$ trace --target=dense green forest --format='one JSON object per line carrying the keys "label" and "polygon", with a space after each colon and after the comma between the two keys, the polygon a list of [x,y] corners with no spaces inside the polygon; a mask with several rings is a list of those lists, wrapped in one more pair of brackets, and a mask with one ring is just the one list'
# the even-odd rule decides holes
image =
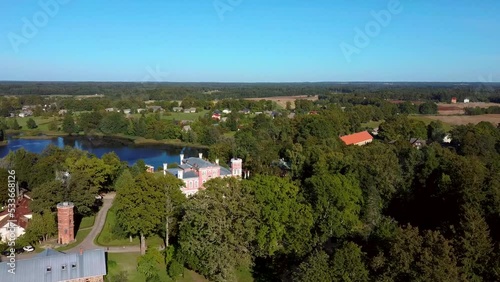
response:
{"label": "dense green forest", "polygon": [[190,95],[203,100],[208,96],[212,99],[264,97],[276,96],[315,95],[346,94],[364,95],[377,94],[382,98],[389,99],[420,100],[425,99],[446,102],[452,97],[456,97],[460,99],[468,98],[481,101],[488,101],[492,99],[499,103],[500,84],[496,83],[381,83],[360,82],[342,83],[327,82],[319,83],[149,83],[99,82],[0,82],[0,95],[16,96],[21,95],[68,95],[72,96],[79,95],[93,95],[98,94],[117,99],[133,97],[142,100],[180,100]]}
{"label": "dense green forest", "polygon": [[[54,207],[62,200],[74,201],[78,217],[94,214],[97,209],[95,195],[100,192],[116,191],[114,236],[125,238],[132,236],[141,238],[143,255],[136,268],[151,281],[158,281],[161,272],[176,280],[184,265],[213,281],[234,281],[238,270],[250,270],[255,281],[500,281],[500,126],[485,122],[447,128],[439,120],[427,123],[411,117],[421,114],[436,114],[438,101],[448,101],[452,96],[469,98],[476,101],[499,101],[499,88],[485,88],[480,91],[471,86],[415,85],[315,84],[283,85],[265,84],[252,87],[240,84],[174,84],[139,90],[139,85],[87,83],[43,83],[37,91],[37,84],[22,83],[17,90],[20,98],[6,97],[0,98],[2,111],[8,112],[26,105],[55,104],[53,108],[35,113],[55,120],[55,128],[70,134],[124,134],[155,139],[176,139],[209,146],[208,159],[227,163],[234,155],[243,158],[244,168],[252,173],[249,179],[215,179],[206,183],[206,189],[186,199],[179,190],[181,184],[175,177],[146,173],[143,161],[129,167],[114,154],[104,155],[101,159],[77,149],[49,147],[41,154],[32,154],[21,149],[11,153],[0,161],[0,174],[7,175],[7,169],[15,169],[21,186],[32,193],[33,226],[22,239],[27,242],[42,242],[55,234],[54,223]],[[345,146],[338,136],[366,129],[365,122],[379,121],[378,134],[373,142],[365,146]],[[321,95],[319,101],[297,100],[294,109],[282,108],[271,102],[244,100],[240,97],[277,95]],[[183,131],[181,121],[164,118],[173,107],[178,105],[208,112],[190,124],[191,131]],[[167,111],[161,114],[150,112],[128,117],[122,113],[103,111],[108,107],[137,109],[145,107],[147,99],[159,99],[154,103]],[[72,97],[38,96],[61,91],[63,84],[69,96],[109,92],[102,98],[76,99]],[[166,249],[160,252],[154,248],[145,249],[144,242],[153,235],[164,239]],[[209,116],[214,109],[233,109],[224,123],[215,121]],[[0,119],[0,130],[17,128],[15,118]],[[409,141],[412,137],[426,140],[426,145],[416,149]],[[273,114],[245,115],[238,110],[268,111]],[[121,87],[132,93],[137,88],[144,96],[119,94]],[[3,91],[13,91],[15,83],[2,83]],[[407,100],[402,103],[392,103],[386,99]],[[7,193],[1,193],[0,202],[6,202]],[[446,135],[451,136],[451,143],[442,143]],[[202,94],[215,89],[225,93]],[[64,178],[62,172],[70,172],[71,178]],[[482,110],[488,113],[498,110],[494,108]],[[59,116],[61,108],[69,111]],[[479,110],[469,109],[468,115]]]}
{"label": "dense green forest", "polygon": [[[146,238],[156,234],[165,239],[165,224],[168,219],[168,249],[162,253],[167,269],[162,269],[152,262],[155,250],[151,250],[140,260],[139,269],[146,269],[151,281],[155,281],[156,273],[166,271],[175,278],[180,265],[184,265],[214,281],[233,281],[238,268],[250,269],[256,281],[498,281],[500,277],[500,128],[488,123],[455,127],[451,133],[453,140],[449,145],[439,144],[444,130],[439,123],[428,125],[413,121],[402,115],[387,119],[380,127],[382,138],[364,147],[342,145],[338,135],[351,129],[348,114],[335,107],[315,115],[305,115],[296,119],[272,118],[261,115],[253,119],[251,125],[236,132],[234,139],[221,138],[212,145],[209,158],[220,157],[222,162],[235,155],[242,157],[253,176],[246,180],[218,179],[207,182],[207,189],[187,199],[181,196],[176,178],[146,173],[141,163],[129,168],[112,153],[99,159],[77,150],[50,147],[39,156],[19,149],[3,159],[1,173],[5,174],[7,169],[15,169],[22,186],[30,190],[34,198],[32,209],[41,216],[52,213],[57,202],[67,198],[74,202],[80,215],[95,213],[94,195],[100,191],[117,189],[116,206],[119,226],[114,230],[125,238],[129,235]],[[42,240],[55,231],[41,229],[29,231],[25,240]],[[411,146],[407,140],[411,135],[429,139],[429,145],[419,150]],[[68,183],[54,178],[58,171],[69,171],[72,175]],[[291,164],[289,171],[272,164],[281,157]]]}

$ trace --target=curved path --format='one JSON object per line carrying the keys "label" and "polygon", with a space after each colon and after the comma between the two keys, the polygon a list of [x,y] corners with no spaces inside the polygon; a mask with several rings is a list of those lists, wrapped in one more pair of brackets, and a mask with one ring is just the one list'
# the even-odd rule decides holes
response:
{"label": "curved path", "polygon": [[[140,246],[107,247],[103,246],[99,246],[94,243],[95,238],[99,235],[102,230],[104,226],[107,213],[110,208],[111,207],[115,197],[115,193],[108,193],[103,198],[103,204],[100,210],[96,216],[94,224],[91,231],[81,243],[74,247],[70,249],[61,252],[67,253],[71,253],[78,252],[82,249],[84,250],[102,249],[108,251],[106,252],[115,253],[140,252]],[[18,254],[16,256],[17,259],[27,259],[33,257],[38,254],[34,252]],[[5,257],[0,255],[0,262],[4,261]]]}
{"label": "curved path", "polygon": [[94,243],[94,239],[98,237],[104,226],[106,217],[108,211],[111,207],[114,200],[116,194],[114,192],[107,194],[103,197],[103,204],[101,208],[96,216],[94,224],[91,231],[81,243],[74,247],[63,252],[69,253],[74,252],[79,252],[81,248],[84,250],[97,249],[101,249],[106,250],[111,253],[138,252],[140,252],[140,246],[109,247],[99,246]]}

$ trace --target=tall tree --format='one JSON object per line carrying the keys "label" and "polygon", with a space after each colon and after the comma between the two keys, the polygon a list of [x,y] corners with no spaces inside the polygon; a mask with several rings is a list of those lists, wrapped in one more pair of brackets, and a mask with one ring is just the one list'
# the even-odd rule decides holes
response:
{"label": "tall tree", "polygon": [[129,234],[139,236],[141,240],[141,254],[145,254],[146,248],[146,238],[154,234],[162,222],[163,224],[165,205],[165,190],[161,179],[156,175],[148,173],[140,173],[135,177],[133,182],[129,182],[125,183],[120,180],[117,184],[117,194],[116,198],[117,218],[119,223]]}
{"label": "tall tree", "polygon": [[259,228],[256,235],[256,255],[270,256],[277,252],[290,253],[297,253],[301,254],[309,250],[310,246],[310,231],[313,224],[313,215],[311,206],[305,200],[298,187],[287,179],[271,176],[257,176],[243,183],[254,197],[258,210],[257,217],[259,224]]}
{"label": "tall tree", "polygon": [[351,242],[347,242],[340,248],[336,250],[331,261],[332,267],[333,281],[345,281],[360,282],[369,281],[369,274],[364,262],[364,254],[359,246]]}
{"label": "tall tree", "polygon": [[72,115],[70,114],[66,114],[64,117],[62,125],[62,130],[70,135],[78,132],[77,125],[76,125]]}
{"label": "tall tree", "polygon": [[340,238],[352,233],[361,228],[361,222],[359,217],[363,200],[362,196],[362,192],[357,182],[353,176],[346,176],[338,174],[333,174],[321,173],[306,180],[307,192],[309,200],[313,207],[317,231],[319,238],[319,243],[323,243],[331,237]]}
{"label": "tall tree", "polygon": [[205,183],[206,190],[199,192],[188,200],[183,207],[184,215],[179,228],[179,240],[181,257],[189,267],[204,275],[208,278],[215,281],[235,281],[235,272],[237,267],[241,265],[247,267],[251,264],[251,249],[255,236],[255,230],[258,223],[256,219],[257,207],[252,198],[240,181],[232,178],[226,179],[213,179]]}
{"label": "tall tree", "polygon": [[26,124],[29,129],[32,129],[37,128],[37,125],[34,119],[32,118],[30,118],[28,119]]}
{"label": "tall tree", "polygon": [[493,252],[493,244],[492,244],[489,232],[489,228],[480,211],[476,207],[469,205],[464,206],[463,217],[460,224],[462,230],[460,238],[457,243],[457,248],[460,252],[459,260],[461,265],[462,275],[463,279],[471,281],[482,281],[489,270],[489,261]]}
{"label": "tall tree", "polygon": [[334,281],[331,268],[330,269],[329,256],[323,251],[318,251],[311,254],[305,261],[300,264],[298,268],[294,274],[293,280],[299,282],[329,282]]}

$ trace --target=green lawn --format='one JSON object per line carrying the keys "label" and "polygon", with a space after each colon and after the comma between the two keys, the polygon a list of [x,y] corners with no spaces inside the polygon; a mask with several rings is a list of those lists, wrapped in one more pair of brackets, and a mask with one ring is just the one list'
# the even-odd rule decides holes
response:
{"label": "green lawn", "polygon": [[126,276],[129,282],[144,282],[146,278],[136,271],[137,264],[137,260],[140,255],[139,253],[107,253],[107,257],[108,273],[107,277],[109,282],[122,282],[112,278],[121,272],[126,272]]}
{"label": "green lawn", "polygon": [[79,244],[88,236],[92,229],[88,228],[90,229],[80,230],[78,230],[75,239],[76,241],[72,243],[62,247],[58,248],[55,249],[58,251],[64,251],[72,248],[78,245]]}
{"label": "green lawn", "polygon": [[[122,272],[126,272],[126,277],[128,278],[127,282],[144,282],[145,278],[142,274],[138,273],[136,269],[137,265],[138,253],[108,253],[108,273],[107,278],[109,282],[122,282],[113,277],[114,276]],[[185,269],[184,272],[184,276],[176,280],[178,282],[209,282],[204,277],[191,270]],[[167,276],[166,272],[161,272],[161,281],[172,281]],[[253,280],[239,280],[239,282],[249,282]]]}
{"label": "green lawn", "polygon": [[103,229],[96,239],[95,238],[95,243],[102,246],[132,246],[139,245],[139,241],[138,238],[133,238],[132,242],[127,238],[120,238],[113,234],[112,230],[115,225],[116,220],[116,216],[115,212],[112,207],[107,214],[105,223]]}
{"label": "green lawn", "polygon": [[79,228],[82,229],[89,228],[93,226],[94,225],[95,217],[96,216],[91,216],[87,217],[84,217],[81,222]]}
{"label": "green lawn", "polygon": [[[95,238],[95,243],[102,246],[136,246],[140,244],[139,237],[133,237],[131,243],[129,238],[124,238],[114,235],[112,231],[116,221],[116,216],[115,212],[112,208],[108,211],[105,223],[103,229],[96,239]],[[158,236],[147,237],[147,246],[152,246],[157,247],[165,244],[162,238]]]}
{"label": "green lawn", "polygon": [[[54,118],[44,117],[26,117],[22,118],[20,117],[16,117],[17,123],[21,126],[23,130],[29,130],[34,131],[38,130],[43,131],[47,131],[49,130],[48,126],[49,124],[53,119]],[[27,121],[31,118],[34,120],[38,127],[34,129],[28,129],[27,124],[26,126]]]}
{"label": "green lawn", "polygon": [[205,110],[195,113],[191,113],[175,112],[163,113],[161,118],[167,120],[189,120],[193,121],[198,119],[198,118],[206,115],[210,111]]}
{"label": "green lawn", "polygon": [[365,123],[361,123],[361,127],[364,128],[375,128],[379,126],[380,124],[384,122],[384,120],[380,120],[382,121],[372,121]]}
{"label": "green lawn", "polygon": [[[425,123],[427,125],[431,123],[432,121],[436,121],[432,119],[425,116],[415,115],[413,115],[408,117],[411,119],[421,121]],[[443,122],[442,121],[443,125],[443,129],[444,128],[446,132],[450,132],[453,128],[454,127],[450,124]]]}
{"label": "green lawn", "polygon": [[[200,117],[201,117],[205,115],[210,112],[206,110],[203,110],[196,113],[192,113],[174,112],[170,112],[160,113],[161,117],[161,119],[168,120],[179,120],[177,121],[184,120],[188,120],[192,121],[196,120]],[[136,118],[140,118],[142,114],[131,114],[132,117]],[[153,113],[147,113],[145,115],[150,115]]]}

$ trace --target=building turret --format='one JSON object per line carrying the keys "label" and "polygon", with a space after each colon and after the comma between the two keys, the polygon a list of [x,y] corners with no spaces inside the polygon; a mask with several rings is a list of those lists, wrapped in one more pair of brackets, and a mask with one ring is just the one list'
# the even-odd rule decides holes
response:
{"label": "building turret", "polygon": [[237,177],[242,177],[242,159],[237,158],[233,158],[232,160],[231,158],[231,172],[232,176]]}

